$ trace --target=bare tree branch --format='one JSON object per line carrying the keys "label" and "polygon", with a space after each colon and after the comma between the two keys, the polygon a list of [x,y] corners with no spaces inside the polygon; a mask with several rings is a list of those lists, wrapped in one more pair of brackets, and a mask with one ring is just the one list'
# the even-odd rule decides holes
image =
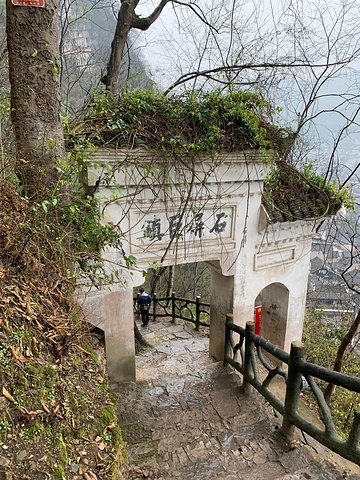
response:
{"label": "bare tree branch", "polygon": [[198,5],[194,5],[200,10],[201,14],[198,13],[198,12],[191,3],[188,3],[182,2],[178,0],[172,0],[172,3],[176,4],[190,8],[193,12],[202,22],[213,30],[218,34],[220,34],[219,33],[218,29],[217,29],[206,20],[206,17]]}
{"label": "bare tree branch", "polygon": [[[208,77],[213,74],[229,71],[236,72],[240,72],[244,70],[254,70],[272,68],[270,69],[301,68],[307,67],[316,68],[322,68],[330,65],[322,64],[312,64],[311,62],[295,61],[280,63],[270,63],[266,62],[257,64],[229,65],[225,65],[210,69],[199,71],[192,71],[181,76],[171,85],[164,91],[164,95],[166,95],[175,88],[200,76]],[[343,62],[338,62],[337,65],[348,63],[345,61]]]}
{"label": "bare tree branch", "polygon": [[148,29],[159,17],[167,3],[171,0],[161,0],[160,4],[156,7],[154,11],[147,17],[143,18],[138,16],[139,15],[134,14],[131,21],[131,27],[129,28],[135,28],[144,31]]}

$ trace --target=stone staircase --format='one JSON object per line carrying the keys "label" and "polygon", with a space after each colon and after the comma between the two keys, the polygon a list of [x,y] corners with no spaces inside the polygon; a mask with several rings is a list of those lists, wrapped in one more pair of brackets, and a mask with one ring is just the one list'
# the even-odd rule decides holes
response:
{"label": "stone staircase", "polygon": [[312,479],[317,480],[360,479],[358,467],[327,452],[312,440],[313,447],[297,442],[291,445],[285,445],[279,441],[279,422],[271,408],[256,391],[248,398],[241,393],[241,377],[230,368],[208,358],[208,338],[202,334],[194,331],[191,325],[154,322],[145,331],[147,340],[154,344],[156,348],[144,350],[137,358],[137,382],[112,386],[118,396],[117,413],[129,455],[129,468],[128,479],[175,480],[236,480],[241,479],[264,480],[289,480]]}

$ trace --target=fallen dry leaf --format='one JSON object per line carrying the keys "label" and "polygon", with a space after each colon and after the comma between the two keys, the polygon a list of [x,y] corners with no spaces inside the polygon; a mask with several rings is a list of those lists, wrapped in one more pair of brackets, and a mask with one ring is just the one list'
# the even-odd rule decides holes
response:
{"label": "fallen dry leaf", "polygon": [[14,358],[16,359],[18,358],[17,353],[15,349],[11,344],[9,347]]}
{"label": "fallen dry leaf", "polygon": [[42,414],[43,412],[43,410],[37,410],[35,411],[30,411],[27,415],[27,419],[30,420],[34,420],[35,418],[38,414]]}
{"label": "fallen dry leaf", "polygon": [[76,345],[77,348],[88,355],[91,356],[91,353],[90,353],[78,345]]}
{"label": "fallen dry leaf", "polygon": [[43,408],[47,413],[51,413],[47,406],[43,403],[41,403],[41,405]]}
{"label": "fallen dry leaf", "polygon": [[3,387],[2,390],[3,397],[4,395],[10,402],[14,403],[15,401],[14,397],[4,388],[6,387]]}
{"label": "fallen dry leaf", "polygon": [[31,316],[32,312],[31,306],[29,301],[27,301],[26,304],[26,311],[29,316],[30,314]]}
{"label": "fallen dry leaf", "polygon": [[6,243],[4,247],[4,250],[7,250],[11,247],[12,243],[10,239],[11,238],[8,238]]}

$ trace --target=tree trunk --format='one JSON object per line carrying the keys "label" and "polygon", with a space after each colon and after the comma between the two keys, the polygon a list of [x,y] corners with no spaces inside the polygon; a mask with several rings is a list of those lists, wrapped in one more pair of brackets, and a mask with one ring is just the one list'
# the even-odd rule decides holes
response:
{"label": "tree trunk", "polygon": [[63,131],[60,118],[60,86],[59,63],[58,30],[58,14],[59,0],[45,0],[45,8],[25,6],[13,6],[10,0],[6,0],[7,12],[7,40],[9,59],[9,77],[11,85],[11,113],[16,143],[16,170],[25,194],[34,201],[41,201],[46,197],[46,193],[51,184],[59,178],[56,161],[64,156],[64,142]]}
{"label": "tree trunk", "polygon": [[195,266],[194,281],[194,285],[193,298],[196,299],[197,295],[197,287],[198,273],[198,269],[199,263],[197,262],[196,261]]}
{"label": "tree trunk", "polygon": [[135,338],[140,344],[144,346],[149,347],[151,346],[142,335],[140,331],[137,326],[135,319],[134,322],[134,328]]}
{"label": "tree trunk", "polygon": [[101,80],[105,83],[107,90],[109,90],[113,96],[117,96],[119,87],[118,85],[121,69],[124,50],[130,30],[133,28],[145,31],[158,19],[169,0],[162,0],[149,16],[145,18],[139,16],[134,12],[140,0],[121,0],[121,6],[118,15],[117,25],[111,47],[111,54],[107,69],[107,74]]}
{"label": "tree trunk", "polygon": [[135,14],[134,11],[138,3],[138,0],[123,0],[119,11],[115,34],[111,46],[111,54],[107,69],[107,73],[105,79],[105,83],[107,88],[114,97],[118,94],[118,85],[122,63],[124,49],[125,47],[129,32],[131,28],[132,19]]}
{"label": "tree trunk", "polygon": [[156,288],[157,284],[161,277],[165,272],[167,268],[166,266],[164,267],[160,267],[157,271],[153,270],[153,275],[150,282],[150,294],[153,298]]}
{"label": "tree trunk", "polygon": [[169,266],[169,276],[168,281],[166,297],[170,297],[174,289],[174,279],[175,267],[176,266],[173,265]]}
{"label": "tree trunk", "polygon": [[[342,367],[343,357],[346,349],[354,337],[359,327],[360,323],[360,309],[354,321],[350,327],[347,333],[344,337],[338,349],[336,358],[334,363],[333,370],[340,373]],[[326,388],[324,394],[325,401],[329,405],[331,401],[331,398],[335,390],[335,384],[329,383]]]}

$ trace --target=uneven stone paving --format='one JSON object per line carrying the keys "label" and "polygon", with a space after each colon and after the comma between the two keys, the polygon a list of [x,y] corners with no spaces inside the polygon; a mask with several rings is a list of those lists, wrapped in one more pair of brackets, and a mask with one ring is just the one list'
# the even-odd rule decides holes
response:
{"label": "uneven stone paving", "polygon": [[130,469],[128,479],[175,480],[233,480],[237,479],[268,480],[289,480],[312,479],[318,480],[360,479],[358,466],[344,460],[336,464],[335,456],[326,452],[320,445],[315,446],[322,454],[316,454],[312,448],[299,442],[291,446],[281,444],[278,440],[279,420],[275,417],[272,409],[256,391],[249,399],[241,393],[241,378],[229,367],[224,367],[222,363],[213,361],[208,356],[208,339],[203,332],[197,333],[190,324],[173,325],[169,322],[152,322],[144,332],[146,339],[156,347],[144,350],[137,358],[137,382],[112,386],[118,396],[117,413],[129,455]]}

